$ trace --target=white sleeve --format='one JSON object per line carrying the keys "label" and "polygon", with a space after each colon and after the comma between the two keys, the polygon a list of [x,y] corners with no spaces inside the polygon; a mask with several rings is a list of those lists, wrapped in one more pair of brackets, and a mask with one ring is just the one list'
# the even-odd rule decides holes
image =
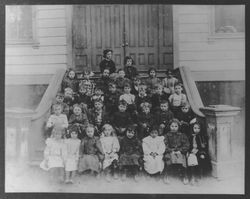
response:
{"label": "white sleeve", "polygon": [[113,147],[112,151],[116,153],[119,152],[120,148],[119,142],[117,138],[118,137],[112,137],[114,138],[113,143]]}
{"label": "white sleeve", "polygon": [[63,128],[68,128],[68,120],[66,115],[64,113],[63,115]]}
{"label": "white sleeve", "polygon": [[150,148],[150,143],[148,143],[148,141],[147,137],[143,139],[142,146],[144,154],[144,155],[148,155],[152,152]]}
{"label": "white sleeve", "polygon": [[157,151],[158,154],[161,155],[165,152],[165,148],[166,148],[164,141],[164,137],[163,136],[159,136],[159,141]]}

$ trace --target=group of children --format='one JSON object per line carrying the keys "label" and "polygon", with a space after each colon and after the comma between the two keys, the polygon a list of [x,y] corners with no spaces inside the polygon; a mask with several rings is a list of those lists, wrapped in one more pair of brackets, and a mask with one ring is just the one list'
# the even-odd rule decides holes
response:
{"label": "group of children", "polygon": [[169,174],[176,172],[181,175],[184,184],[190,183],[194,184],[198,179],[201,170],[206,169],[209,163],[207,140],[202,128],[202,122],[193,114],[180,81],[174,77],[171,70],[167,70],[167,77],[161,80],[156,76],[156,69],[151,67],[148,71],[148,77],[142,80],[133,64],[134,60],[130,57],[125,57],[125,67],[116,71],[115,65],[111,61],[112,50],[105,50],[104,54],[105,62],[100,64],[102,76],[94,81],[90,78],[93,73],[89,71],[84,71],[79,81],[74,70],[68,70],[62,83],[61,92],[57,93],[55,101],[52,106],[51,113],[46,124],[47,139],[44,154],[44,159],[40,166],[51,172],[52,180],[57,176],[62,177],[66,183],[72,183],[76,172],[81,173],[90,172],[99,178],[100,171],[105,175],[105,179],[109,182],[120,177],[124,181],[129,174],[137,181],[140,173],[144,172],[153,177],[162,178],[165,183],[169,183]]}

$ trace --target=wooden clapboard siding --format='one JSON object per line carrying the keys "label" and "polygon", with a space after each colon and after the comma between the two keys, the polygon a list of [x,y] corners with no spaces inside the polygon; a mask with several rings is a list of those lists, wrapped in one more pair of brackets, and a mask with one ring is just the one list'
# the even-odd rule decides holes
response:
{"label": "wooden clapboard siding", "polygon": [[67,38],[66,29],[66,6],[62,5],[35,5],[35,24],[35,28],[37,36],[37,40],[38,44],[34,48],[31,43],[31,45],[6,45],[6,74],[42,74],[51,74],[55,72],[58,68],[67,68],[67,43],[66,36]]}
{"label": "wooden clapboard siding", "polygon": [[[102,59],[102,51],[107,48],[113,49],[113,60],[115,61],[117,68],[123,67],[124,55],[129,55],[135,60],[135,64],[138,70],[146,70],[150,66],[156,66],[160,69],[172,68],[173,60],[173,47],[172,6],[168,5],[132,5],[78,5],[74,6],[73,15],[73,59],[75,59],[75,65],[77,69],[82,69],[90,66],[95,71],[99,71],[99,64]],[[128,44],[125,54],[122,45],[124,41],[124,29],[125,31],[125,40]]]}
{"label": "wooden clapboard siding", "polygon": [[[177,65],[175,66],[187,66],[196,74],[200,74],[203,70],[205,74],[207,70],[211,72],[207,73],[212,75],[211,71],[225,72],[225,76],[232,77],[233,72],[238,70],[238,77],[240,78],[244,77],[245,63],[245,42],[244,38],[233,39],[227,38],[229,39],[211,40],[212,11],[212,6],[208,5],[175,5],[173,10],[175,18],[174,20],[176,29],[174,30],[175,40],[176,45],[178,50],[176,55]],[[200,78],[196,75],[194,76],[199,79]],[[208,76],[206,80],[210,80]],[[211,76],[211,80],[213,79]],[[205,77],[206,75],[202,76]]]}

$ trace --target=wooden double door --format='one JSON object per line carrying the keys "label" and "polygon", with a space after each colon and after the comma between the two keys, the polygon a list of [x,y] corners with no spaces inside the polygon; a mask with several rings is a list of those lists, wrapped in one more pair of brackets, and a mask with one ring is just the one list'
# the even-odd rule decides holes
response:
{"label": "wooden double door", "polygon": [[150,4],[152,5],[138,4],[128,5],[122,4],[108,4],[104,5],[73,5],[73,28],[73,36],[72,40],[73,48],[73,62],[77,70],[81,70],[85,68],[90,68],[94,71],[99,71],[99,63],[101,62],[103,50],[108,48],[113,50],[113,60],[114,60],[118,69],[124,66],[123,62],[126,55],[132,56],[139,71],[147,70],[149,66],[154,66],[159,69],[173,68],[173,30],[172,5]]}

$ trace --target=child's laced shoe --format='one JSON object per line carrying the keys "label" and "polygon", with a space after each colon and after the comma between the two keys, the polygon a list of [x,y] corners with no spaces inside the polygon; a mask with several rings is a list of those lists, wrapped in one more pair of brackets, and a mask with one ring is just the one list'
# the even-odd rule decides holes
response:
{"label": "child's laced shoe", "polygon": [[185,177],[183,179],[183,184],[186,185],[188,184],[188,179],[189,178]]}
{"label": "child's laced shoe", "polygon": [[194,186],[195,184],[195,178],[193,176],[190,181],[190,185]]}
{"label": "child's laced shoe", "polygon": [[139,182],[139,175],[137,174],[134,175],[134,180],[135,182]]}
{"label": "child's laced shoe", "polygon": [[118,172],[114,172],[114,176],[113,176],[116,181],[119,177],[117,173]]}
{"label": "child's laced shoe", "polygon": [[169,177],[166,175],[164,175],[163,180],[164,184],[170,184]]}
{"label": "child's laced shoe", "polygon": [[126,173],[123,173],[121,177],[121,178],[122,181],[126,181],[127,175],[126,177]]}

